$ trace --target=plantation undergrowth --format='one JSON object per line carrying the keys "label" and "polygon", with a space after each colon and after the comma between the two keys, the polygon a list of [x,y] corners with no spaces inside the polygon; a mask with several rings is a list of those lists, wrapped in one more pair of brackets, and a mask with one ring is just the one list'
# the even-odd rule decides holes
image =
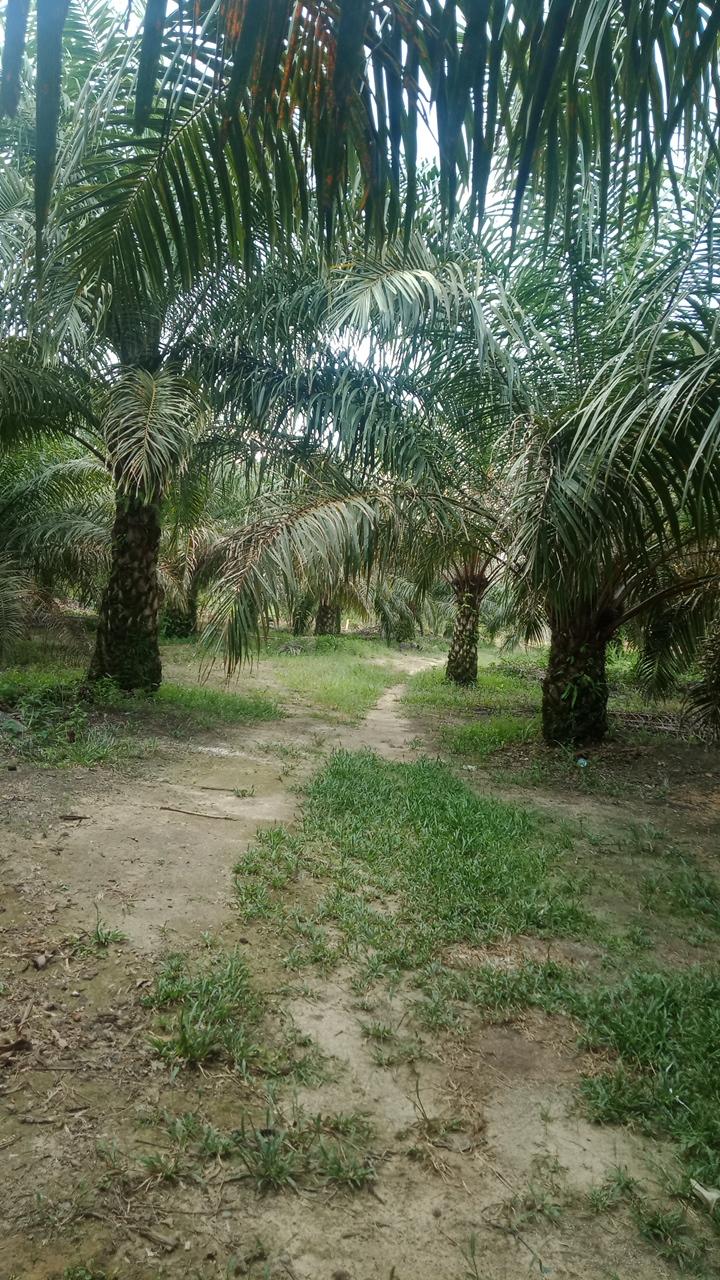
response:
{"label": "plantation undergrowth", "polygon": [[[356,990],[367,993],[379,983],[395,990],[402,981],[414,992],[414,1021],[422,1031],[465,1033],[476,1015],[491,1020],[531,1008],[572,1018],[582,1047],[611,1055],[609,1063],[583,1080],[578,1091],[586,1114],[601,1123],[628,1123],[646,1133],[675,1140],[690,1176],[714,1187],[720,1180],[719,1048],[720,1044],[720,971],[715,967],[670,971],[652,968],[652,961],[628,969],[629,943],[589,908],[588,893],[592,880],[568,827],[520,807],[477,795],[438,762],[389,763],[368,752],[337,752],[306,792],[301,824],[296,832],[277,828],[263,834],[235,869],[239,903],[243,918],[279,922],[292,943],[285,962],[293,970],[352,963]],[[572,966],[515,957],[506,967],[482,962],[485,944],[522,937],[593,939],[607,957],[599,966]],[[708,917],[715,919],[718,884],[683,867],[662,873],[651,892],[662,911],[661,888],[682,888],[693,904],[700,898]],[[291,889],[314,884],[315,910],[304,913],[293,904]],[[449,956],[456,943],[472,948],[458,967]],[[370,1038],[383,1040],[376,1026]]]}

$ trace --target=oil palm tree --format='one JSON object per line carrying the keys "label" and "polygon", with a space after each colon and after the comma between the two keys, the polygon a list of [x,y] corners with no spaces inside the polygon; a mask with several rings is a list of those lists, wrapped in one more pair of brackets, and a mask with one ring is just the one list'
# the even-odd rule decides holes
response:
{"label": "oil palm tree", "polygon": [[[39,7],[36,56],[43,93],[36,94],[35,223],[44,284],[67,268],[74,323],[80,325],[79,298],[107,325],[121,368],[124,393],[133,383],[140,416],[154,395],[159,356],[158,330],[142,351],[132,350],[133,316],[162,311],[168,295],[192,288],[201,271],[230,255],[248,268],[290,243],[299,223],[309,224],[314,186],[318,234],[328,242],[352,210],[351,192],[360,192],[371,234],[397,230],[404,204],[404,242],[409,243],[417,194],[416,139],[426,79],[435,102],[441,150],[440,202],[452,213],[457,173],[463,169],[470,132],[476,149],[466,170],[476,213],[481,210],[493,156],[502,140],[515,178],[514,224],[531,175],[544,194],[547,229],[564,190],[566,215],[577,212],[578,140],[582,134],[584,161],[596,155],[601,235],[612,171],[631,175],[641,201],[654,197],[680,123],[688,140],[705,127],[714,101],[718,18],[705,4],[649,13],[556,0],[542,12],[537,6],[405,5],[331,3],[311,6],[249,0],[200,11],[195,31],[183,30],[182,18],[161,4],[148,13],[141,41],[126,40],[116,27],[90,71],[77,55],[71,66],[81,124],[62,132],[55,165],[64,0],[43,0]],[[118,507],[113,569],[103,610],[94,675],[102,670],[152,686],[160,678],[156,639],[157,486],[114,459]],[[17,109],[26,4],[12,3],[4,49],[3,100],[9,111]],[[130,100],[134,85],[136,138],[129,144]],[[181,456],[186,444],[165,436],[170,456]],[[612,147],[613,118],[619,111],[623,121]],[[153,97],[159,70],[163,73],[160,95]],[[172,398],[165,369],[162,389]],[[49,207],[54,169],[56,199]]]}
{"label": "oil palm tree", "polygon": [[0,647],[21,635],[33,621],[57,622],[56,600],[70,594],[88,603],[96,598],[109,564],[111,512],[111,491],[106,471],[98,461],[87,456],[74,442],[46,440],[43,444],[26,444],[0,454],[0,538],[4,551],[0,572],[2,601],[0,625]]}
{"label": "oil palm tree", "polygon": [[[598,463],[586,449],[582,466],[573,454],[574,431],[572,422],[561,431],[528,427],[516,455],[515,509],[518,535],[510,550],[514,572],[506,576],[511,613],[529,638],[539,638],[548,627],[551,641],[542,702],[543,733],[548,743],[587,744],[603,740],[608,728],[606,658],[609,643],[632,624],[639,630],[642,666],[655,668],[655,688],[663,691],[656,666],[671,655],[687,664],[702,637],[710,603],[720,581],[717,539],[708,536],[704,514],[677,516],[683,500],[684,472],[677,464],[677,440],[656,441],[653,455],[637,464],[629,451]],[[662,484],[654,485],[654,474],[662,474]]]}

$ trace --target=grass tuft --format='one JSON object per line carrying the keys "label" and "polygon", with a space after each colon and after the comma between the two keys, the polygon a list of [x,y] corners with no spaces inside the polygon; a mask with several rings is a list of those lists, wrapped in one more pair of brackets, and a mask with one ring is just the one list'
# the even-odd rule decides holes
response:
{"label": "grass tuft", "polygon": [[273,1101],[260,1121],[243,1112],[238,1127],[223,1133],[192,1112],[174,1116],[165,1113],[162,1119],[163,1130],[173,1147],[141,1158],[142,1168],[159,1181],[176,1181],[182,1170],[193,1172],[193,1167],[209,1160],[221,1160],[245,1171],[235,1179],[247,1178],[260,1194],[290,1189],[330,1187],[358,1191],[371,1185],[375,1178],[374,1166],[367,1149],[374,1133],[367,1118],[359,1113],[307,1114],[296,1105],[286,1117]]}
{"label": "grass tuft", "polygon": [[217,1059],[229,1060],[237,1069],[246,1072],[263,1061],[263,1054],[254,1037],[263,1014],[263,1001],[253,989],[246,964],[237,952],[216,954],[202,967],[192,972],[185,957],[178,954],[170,956],[155,980],[153,990],[142,1000],[147,1006],[170,1013],[164,1020],[163,1034],[153,1036],[151,1043],[159,1055],[176,1066],[194,1066]]}
{"label": "grass tuft", "polygon": [[507,715],[485,717],[467,724],[456,726],[444,726],[441,733],[442,742],[453,753],[480,759],[487,757],[508,743],[525,741],[537,734],[537,719]]}

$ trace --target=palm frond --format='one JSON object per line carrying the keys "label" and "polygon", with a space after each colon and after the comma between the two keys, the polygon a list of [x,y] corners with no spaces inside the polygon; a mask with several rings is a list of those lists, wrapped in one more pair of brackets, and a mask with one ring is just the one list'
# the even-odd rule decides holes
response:
{"label": "palm frond", "polygon": [[374,548],[373,532],[378,518],[377,500],[366,494],[305,493],[294,495],[269,495],[262,518],[249,518],[244,527],[225,537],[214,554],[215,580],[208,597],[208,621],[202,641],[212,652],[221,653],[229,671],[253,656],[272,610],[295,596],[311,582],[321,595],[322,583],[330,587],[371,567]]}
{"label": "palm frond", "polygon": [[104,431],[108,452],[118,483],[127,491],[133,490],[149,498],[161,494],[172,475],[181,470],[202,427],[203,406],[196,387],[183,377],[163,368],[155,375],[143,369],[133,369],[121,375],[110,391],[104,418]]}
{"label": "palm frond", "polygon": [[28,577],[16,560],[6,555],[0,555],[0,654],[4,653],[7,648],[24,633],[26,622],[27,599],[30,585]]}

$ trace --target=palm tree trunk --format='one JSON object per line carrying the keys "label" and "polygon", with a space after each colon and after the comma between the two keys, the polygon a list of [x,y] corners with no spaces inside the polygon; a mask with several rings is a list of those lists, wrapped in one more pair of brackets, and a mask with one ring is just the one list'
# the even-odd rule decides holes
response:
{"label": "palm tree trunk", "polygon": [[341,609],[330,600],[322,599],[319,604],[316,615],[314,632],[316,636],[329,635],[340,635],[341,625]]}
{"label": "palm tree trunk", "polygon": [[477,680],[479,627],[479,609],[485,589],[485,583],[480,581],[474,582],[465,581],[455,587],[457,608],[445,674],[447,680],[465,686],[474,684]]}
{"label": "palm tree trunk", "polygon": [[157,572],[160,531],[159,505],[154,502],[144,502],[141,497],[118,492],[116,499],[116,512],[112,536],[111,569],[100,607],[95,649],[88,676],[91,681],[109,677],[125,690],[155,691],[161,683],[162,672],[159,645],[159,597]]}
{"label": "palm tree trunk", "polygon": [[602,741],[608,729],[607,703],[608,691],[606,668],[607,632],[585,628],[576,631],[558,628],[552,631],[549,661],[543,684],[542,705],[542,728],[545,741],[550,744],[585,745]]}
{"label": "palm tree trunk", "polygon": [[702,727],[713,742],[720,743],[720,608],[708,628],[700,655],[700,666],[701,676],[699,682],[692,687],[688,695],[688,704],[697,723]]}

